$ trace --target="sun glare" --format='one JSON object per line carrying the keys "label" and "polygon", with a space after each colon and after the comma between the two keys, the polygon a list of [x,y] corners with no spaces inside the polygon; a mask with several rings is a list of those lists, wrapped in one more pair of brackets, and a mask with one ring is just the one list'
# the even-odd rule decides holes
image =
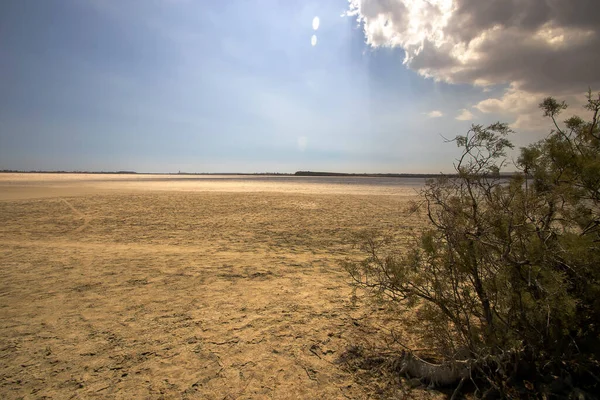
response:
{"label": "sun glare", "polygon": [[316,46],[317,42],[317,39],[316,35],[312,35],[311,40],[311,44],[312,46]]}
{"label": "sun glare", "polygon": [[313,30],[318,30],[320,24],[320,20],[318,16],[316,16],[313,18],[312,25]]}

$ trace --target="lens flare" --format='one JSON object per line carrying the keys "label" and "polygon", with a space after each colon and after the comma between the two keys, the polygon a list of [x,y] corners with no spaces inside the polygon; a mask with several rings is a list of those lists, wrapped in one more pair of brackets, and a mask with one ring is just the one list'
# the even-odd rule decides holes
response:
{"label": "lens flare", "polygon": [[313,30],[318,30],[320,24],[320,20],[318,16],[315,16],[312,21],[312,26]]}

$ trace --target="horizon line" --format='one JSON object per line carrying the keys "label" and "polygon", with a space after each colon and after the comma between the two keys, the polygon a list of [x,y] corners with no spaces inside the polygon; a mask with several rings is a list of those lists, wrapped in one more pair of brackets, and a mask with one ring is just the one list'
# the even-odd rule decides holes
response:
{"label": "horizon line", "polygon": [[[204,176],[217,176],[221,175],[230,176],[288,176],[311,177],[324,177],[328,176],[349,177],[380,177],[417,178],[421,177],[424,178],[457,175],[456,172],[450,173],[445,173],[441,172],[435,173],[353,173],[322,171],[297,171],[293,173],[279,172],[202,172],[142,172],[121,170],[113,171],[81,171],[75,170],[71,171],[61,170],[16,170],[2,169],[0,173],[14,173],[31,174],[35,173],[46,174],[75,174],[118,175],[182,175],[189,176],[193,175]],[[501,172],[500,175],[513,175],[519,172]]]}

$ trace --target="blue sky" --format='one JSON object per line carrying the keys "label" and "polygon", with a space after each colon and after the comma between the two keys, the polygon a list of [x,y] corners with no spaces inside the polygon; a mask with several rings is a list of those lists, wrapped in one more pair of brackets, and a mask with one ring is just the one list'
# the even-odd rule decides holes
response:
{"label": "blue sky", "polygon": [[[368,34],[369,19],[365,8],[361,25],[355,16],[342,16],[350,7],[347,0],[309,1],[73,0],[5,0],[0,5],[0,169],[43,170],[134,170],[140,172],[293,172],[297,170],[324,170],[344,172],[448,172],[458,149],[441,138],[464,134],[472,122],[483,123],[516,116],[496,107],[484,107],[486,99],[504,100],[519,88],[510,80],[462,81],[411,67],[405,59],[407,43],[375,42]],[[469,110],[473,120],[456,120],[462,109]],[[312,30],[313,17],[321,19],[318,30]],[[317,45],[311,46],[311,35],[317,35]]]}

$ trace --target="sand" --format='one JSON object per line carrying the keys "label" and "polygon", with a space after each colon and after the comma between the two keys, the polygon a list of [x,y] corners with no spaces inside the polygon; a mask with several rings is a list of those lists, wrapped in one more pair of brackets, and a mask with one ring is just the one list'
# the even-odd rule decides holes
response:
{"label": "sand", "polygon": [[414,187],[342,182],[240,178],[194,179],[117,175],[0,174],[0,397],[4,399],[31,398],[85,398],[296,399],[379,398],[335,361],[341,353],[368,333],[378,333],[378,309],[372,304],[352,302],[348,276],[338,263],[341,259],[359,255],[349,243],[353,233],[365,228],[390,229],[403,236],[420,223],[419,217],[407,217],[402,211],[415,194]]}

